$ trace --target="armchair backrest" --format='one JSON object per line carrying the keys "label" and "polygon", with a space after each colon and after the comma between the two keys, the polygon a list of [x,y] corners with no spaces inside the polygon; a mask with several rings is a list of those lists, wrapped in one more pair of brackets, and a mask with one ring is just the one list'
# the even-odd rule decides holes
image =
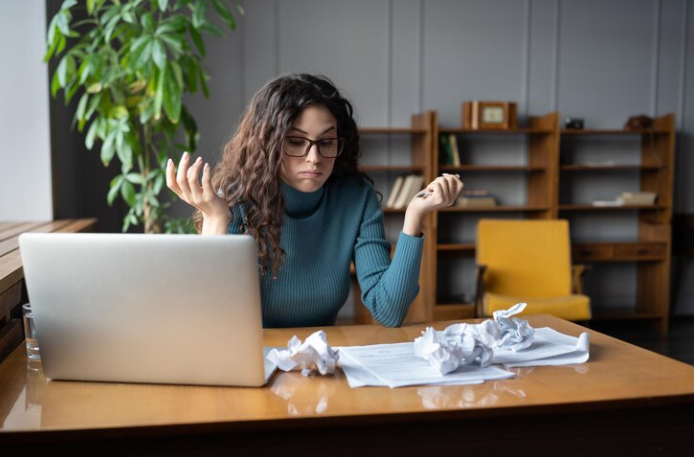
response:
{"label": "armchair backrest", "polygon": [[571,253],[568,221],[564,220],[501,220],[483,219],[478,222],[477,233],[476,260],[479,265],[486,265],[487,269],[484,278],[486,291],[499,294],[533,297],[551,297],[571,294]]}

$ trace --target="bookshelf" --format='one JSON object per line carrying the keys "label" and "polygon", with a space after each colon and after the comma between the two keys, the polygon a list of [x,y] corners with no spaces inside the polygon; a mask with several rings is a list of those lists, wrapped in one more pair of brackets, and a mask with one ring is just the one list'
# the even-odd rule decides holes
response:
{"label": "bookshelf", "polygon": [[[384,207],[396,176],[412,173],[422,174],[426,184],[444,173],[460,173],[468,190],[484,183],[490,190],[505,189],[499,197],[498,205],[491,207],[449,207],[434,213],[423,223],[426,236],[420,279],[420,293],[408,317],[408,321],[461,319],[475,317],[471,296],[474,290],[466,294],[448,289],[461,283],[474,284],[475,232],[477,219],[484,217],[524,219],[567,218],[571,223],[573,261],[596,269],[626,266],[635,272],[636,298],[626,309],[611,309],[592,298],[594,320],[648,320],[665,333],[669,315],[669,288],[674,169],[675,118],[672,114],[657,118],[652,129],[640,131],[627,131],[615,129],[561,130],[558,112],[529,117],[526,127],[505,131],[477,131],[455,128],[440,128],[436,110],[412,116],[411,128],[360,128],[362,139],[378,136],[409,138],[408,162],[397,161],[395,165],[368,162],[359,167],[382,184],[376,188],[384,195]],[[657,203],[650,205],[596,206],[587,201],[575,198],[565,189],[582,180],[600,187],[627,176],[635,183],[632,191],[649,191],[658,193]],[[623,141],[638,143],[637,151],[627,160],[606,160],[601,155],[598,162],[580,160],[570,146],[587,142],[602,143],[606,156],[612,149],[623,151]],[[622,235],[608,239],[590,239],[580,235],[580,229],[596,220],[616,218],[632,224],[631,235]],[[445,164],[440,151],[440,135],[455,135],[461,154],[461,165]],[[384,208],[385,222],[401,226],[405,209]],[[591,277],[598,278],[599,273],[589,269],[583,280],[589,295]],[[357,323],[370,322],[367,310],[356,318]]]}
{"label": "bookshelf", "polygon": [[[475,246],[474,239],[457,240],[455,234],[445,234],[447,225],[452,225],[457,220],[485,217],[506,217],[536,219],[552,218],[557,216],[557,203],[558,185],[556,177],[558,171],[559,145],[558,113],[530,118],[527,127],[501,131],[485,131],[438,127],[438,115],[434,113],[434,144],[432,148],[432,165],[435,177],[445,172],[460,174],[468,189],[471,182],[486,182],[491,184],[512,180],[521,185],[524,198],[520,201],[512,201],[500,195],[498,205],[493,207],[460,207],[454,206],[442,209],[433,215],[433,235],[435,246],[431,253],[429,275],[433,319],[461,319],[475,317],[475,308],[470,295],[451,294],[440,286],[447,282],[452,283],[456,279],[444,278],[449,274],[457,275],[450,266],[462,259],[470,267],[474,263]],[[508,158],[498,156],[481,164],[477,159],[484,158],[484,151],[479,154],[467,154],[468,150],[474,150],[476,143],[485,139],[491,142],[490,149],[494,148],[495,140],[500,139],[505,153],[515,154],[515,164],[508,164]],[[461,165],[447,165],[441,153],[440,139],[442,135],[456,135],[461,157]],[[474,267],[462,270],[465,276],[474,277]],[[474,232],[475,224],[468,227],[468,232]],[[485,181],[478,180],[477,176],[485,176]],[[521,155],[511,151],[521,149]],[[509,140],[514,144],[509,147]]]}
{"label": "bookshelf", "polygon": [[[584,240],[572,242],[572,255],[574,262],[588,264],[607,272],[612,268],[627,268],[634,272],[636,281],[635,302],[628,308],[613,309],[593,300],[594,320],[645,320],[653,322],[663,333],[667,332],[670,296],[670,277],[675,147],[675,118],[673,113],[656,118],[652,129],[636,131],[608,130],[561,131],[562,145],[576,145],[580,147],[567,147],[568,152],[562,151],[559,180],[569,184],[564,188],[578,187],[572,184],[586,176],[595,181],[608,180],[633,183],[637,190],[655,192],[658,196],[655,204],[597,207],[581,202],[571,201],[571,192],[564,192],[559,207],[559,217],[567,217],[573,224],[581,224],[583,219],[600,223],[600,218],[627,217],[634,221],[635,229],[631,239],[594,242]],[[583,164],[575,157],[582,144],[587,143],[599,147],[601,143],[615,150],[625,149],[622,144],[635,143],[635,147],[612,164]],[[589,290],[591,280],[595,280],[597,275],[587,274],[584,284]]]}

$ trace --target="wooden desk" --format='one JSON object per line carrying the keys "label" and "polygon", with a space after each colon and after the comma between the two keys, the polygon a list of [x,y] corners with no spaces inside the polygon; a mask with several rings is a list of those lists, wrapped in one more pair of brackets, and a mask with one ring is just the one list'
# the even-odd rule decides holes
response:
{"label": "wooden desk", "polygon": [[79,219],[75,220],[60,220],[49,222],[0,222],[0,362],[24,339],[19,305],[26,302],[26,295],[23,278],[24,278],[18,241],[19,235],[28,232],[54,232],[73,233],[93,230],[96,226],[96,219]]}
{"label": "wooden desk", "polygon": [[[299,373],[277,373],[266,388],[230,388],[47,381],[40,373],[28,372],[23,344],[0,367],[0,451],[15,445],[23,452],[71,448],[71,454],[172,455],[194,454],[283,455],[426,455],[454,450],[456,455],[495,455],[504,452],[545,455],[689,455],[694,442],[694,368],[601,334],[591,331],[591,360],[584,365],[517,369],[518,378],[470,386],[423,386],[394,389],[370,388],[350,389],[341,370],[335,376],[303,378]],[[422,324],[392,330],[369,325],[325,329],[332,346],[409,341],[421,334]],[[530,317],[534,327],[550,326],[567,334],[578,335],[584,328],[550,316]],[[266,330],[266,345],[284,345],[294,332],[303,339],[316,329]],[[434,327],[443,328],[450,323],[441,322]]]}

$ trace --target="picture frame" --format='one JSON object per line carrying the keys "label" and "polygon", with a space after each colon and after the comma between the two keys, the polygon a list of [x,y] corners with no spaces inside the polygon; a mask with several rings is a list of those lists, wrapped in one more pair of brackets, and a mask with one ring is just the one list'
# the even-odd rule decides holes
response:
{"label": "picture frame", "polygon": [[462,128],[466,130],[515,130],[517,127],[517,104],[513,102],[489,101],[476,101],[465,101],[462,105]]}

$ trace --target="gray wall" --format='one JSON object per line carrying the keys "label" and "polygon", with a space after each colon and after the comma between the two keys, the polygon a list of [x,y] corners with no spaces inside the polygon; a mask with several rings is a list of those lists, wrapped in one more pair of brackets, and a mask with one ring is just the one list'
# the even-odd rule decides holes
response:
{"label": "gray wall", "polygon": [[53,210],[49,134],[49,109],[46,67],[42,63],[45,35],[45,9],[42,2],[34,1],[25,2],[0,0],[0,59],[0,138],[2,145],[0,152],[1,163],[0,172],[0,221],[52,220]]}
{"label": "gray wall", "polygon": [[[672,112],[677,115],[678,145],[676,213],[694,213],[694,180],[686,179],[694,170],[694,162],[689,153],[694,127],[694,33],[694,8],[685,0],[350,0],[256,0],[244,2],[246,13],[237,32],[222,40],[212,40],[207,61],[212,77],[212,100],[190,99],[202,132],[201,155],[214,162],[247,101],[265,82],[281,73],[293,71],[322,73],[332,78],[354,103],[361,126],[408,126],[411,113],[429,109],[439,110],[442,126],[460,125],[460,102],[468,99],[517,100],[521,119],[555,110],[562,115],[584,116],[588,128],[621,128],[628,116],[641,113],[654,116]],[[600,268],[588,280],[588,289],[603,306],[629,306],[635,299],[635,268],[629,264]],[[636,215],[627,214],[614,216],[586,215],[572,219],[575,239],[588,241],[636,238]],[[614,198],[620,191],[638,188],[638,176],[626,174],[606,180],[577,179],[562,189],[562,196],[574,202]],[[613,160],[619,163],[634,162],[639,145],[633,141],[569,145],[571,153],[587,160]],[[363,163],[403,163],[406,139],[366,138]],[[482,162],[523,163],[526,152],[521,141],[481,144],[474,153]],[[442,260],[448,272],[439,279],[450,295],[470,294],[472,286],[470,275],[471,261]],[[694,269],[690,264],[684,273],[684,285],[675,307],[678,313],[694,314]],[[445,236],[468,241],[473,235],[476,218],[450,216]],[[523,176],[512,178],[494,189],[509,201],[521,202],[525,200]],[[468,187],[490,187],[494,176],[467,176]],[[393,239],[402,225],[401,216],[387,216],[388,235]],[[373,175],[386,199],[392,175]]]}

